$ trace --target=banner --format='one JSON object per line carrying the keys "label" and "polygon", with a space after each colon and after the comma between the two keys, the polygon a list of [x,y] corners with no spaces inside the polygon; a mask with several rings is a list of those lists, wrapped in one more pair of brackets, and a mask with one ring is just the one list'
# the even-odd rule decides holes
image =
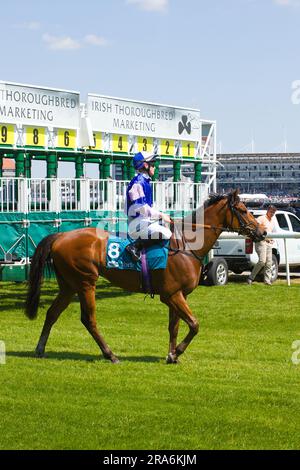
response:
{"label": "banner", "polygon": [[11,83],[0,82],[0,123],[29,125],[46,127],[75,129],[79,129],[80,125],[80,102],[79,93],[31,86]]}
{"label": "banner", "polygon": [[100,131],[115,134],[121,134],[139,136],[147,136],[157,138],[164,138],[180,140],[199,141],[201,124],[200,121],[200,111],[195,109],[183,108],[144,102],[131,101],[123,99],[98,95],[88,94],[88,116],[91,122],[93,131]]}

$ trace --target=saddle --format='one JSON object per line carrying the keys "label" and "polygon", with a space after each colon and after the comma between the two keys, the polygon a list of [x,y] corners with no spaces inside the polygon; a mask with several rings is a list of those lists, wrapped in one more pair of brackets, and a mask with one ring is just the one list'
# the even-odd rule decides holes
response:
{"label": "saddle", "polygon": [[133,241],[127,238],[126,239],[114,236],[110,236],[107,243],[106,262],[106,268],[110,269],[127,270],[136,271],[141,273],[141,282],[144,292],[153,295],[151,283],[151,271],[161,269],[165,269],[167,265],[170,241],[168,240],[158,240],[156,244],[148,247],[141,251],[141,260],[134,262],[130,254],[125,248]]}

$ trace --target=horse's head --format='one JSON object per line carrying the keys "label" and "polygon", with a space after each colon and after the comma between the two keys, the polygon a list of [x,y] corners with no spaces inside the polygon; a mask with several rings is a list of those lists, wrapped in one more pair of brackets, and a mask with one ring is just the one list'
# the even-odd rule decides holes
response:
{"label": "horse's head", "polygon": [[226,213],[225,224],[228,229],[251,238],[254,241],[260,241],[264,239],[267,234],[262,226],[258,223],[253,215],[249,212],[244,204],[240,200],[238,195],[239,191],[235,190],[230,193],[227,197],[227,201],[228,200]]}

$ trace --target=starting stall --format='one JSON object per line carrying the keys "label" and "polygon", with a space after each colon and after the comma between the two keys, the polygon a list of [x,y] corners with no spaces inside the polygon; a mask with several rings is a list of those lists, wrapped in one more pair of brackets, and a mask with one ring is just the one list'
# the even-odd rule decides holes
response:
{"label": "starting stall", "polygon": [[[103,228],[116,232],[124,230],[126,223],[124,205],[127,182],[135,175],[131,157],[138,151],[156,152],[158,156],[153,184],[155,205],[161,210],[169,213],[174,217],[184,215],[199,206],[211,191],[216,190],[216,122],[202,119],[198,110],[130,100],[94,94],[89,94],[83,104],[78,92],[4,82],[0,82],[0,280],[26,280],[31,257],[39,241],[48,234],[101,224]],[[74,173],[67,178],[58,178],[58,167],[61,162],[71,162],[74,166]],[[32,178],[33,161],[46,161],[46,174],[38,178]],[[97,164],[98,173],[92,178],[86,178],[85,169],[89,163]],[[191,167],[192,178],[182,178],[182,165]],[[6,174],[4,162],[13,162],[14,174]],[[168,178],[162,178],[162,168],[168,168]]]}

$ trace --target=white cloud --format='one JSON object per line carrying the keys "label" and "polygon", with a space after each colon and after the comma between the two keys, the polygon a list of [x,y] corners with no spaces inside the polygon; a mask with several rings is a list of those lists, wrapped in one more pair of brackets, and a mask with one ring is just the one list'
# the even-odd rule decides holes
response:
{"label": "white cloud", "polygon": [[74,39],[69,36],[56,36],[45,33],[42,37],[43,41],[47,44],[47,48],[50,50],[54,50],[61,51],[66,50],[71,51],[80,49],[86,46],[93,46],[102,47],[107,45],[110,43],[103,37],[101,37],[94,34],[87,34],[84,38],[80,39]]}
{"label": "white cloud", "polygon": [[99,47],[108,45],[108,41],[104,38],[96,35],[94,34],[89,34],[84,37],[84,42],[87,44],[95,46],[99,46]]}
{"label": "white cloud", "polygon": [[137,5],[140,9],[148,11],[150,11],[165,12],[167,9],[169,0],[127,0],[127,3],[130,4]]}
{"label": "white cloud", "polygon": [[50,50],[76,50],[81,48],[82,47],[79,41],[67,36],[61,37],[49,35],[47,33],[43,35],[43,40],[47,45]]}

